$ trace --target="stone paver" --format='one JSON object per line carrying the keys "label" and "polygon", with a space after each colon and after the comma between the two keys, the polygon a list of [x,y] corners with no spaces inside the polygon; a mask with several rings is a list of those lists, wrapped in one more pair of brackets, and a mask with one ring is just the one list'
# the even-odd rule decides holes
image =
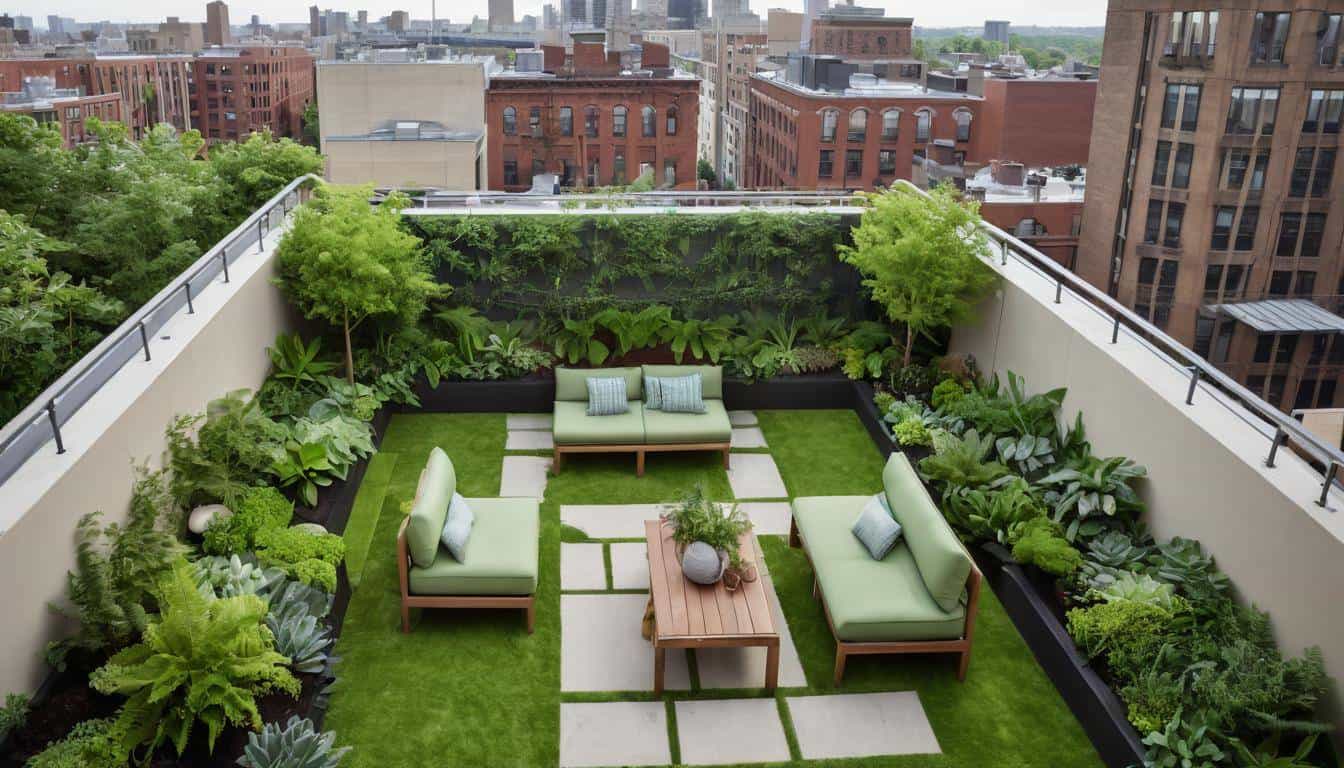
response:
{"label": "stone paver", "polygon": [[600,766],[638,766],[671,764],[671,756],[668,740],[665,704],[658,702],[560,703],[560,765],[564,768],[586,768]]}
{"label": "stone paver", "polygon": [[787,535],[790,529],[791,517],[791,505],[787,502],[743,502],[738,505],[752,522],[754,532],[758,535]]}
{"label": "stone paver", "polygon": [[[695,651],[701,687],[708,689],[760,688],[764,686],[765,664],[767,651],[763,648],[703,648]],[[784,687],[806,687],[807,680],[763,557],[758,554],[757,563],[760,577],[765,583],[771,597],[770,604],[775,624],[780,635],[779,686]]]}
{"label": "stone paver", "polygon": [[773,458],[768,454],[732,453],[730,457],[730,468],[727,472],[729,482],[735,497],[739,499],[764,499],[787,498],[788,494]]}
{"label": "stone paver", "polygon": [[509,431],[520,430],[544,430],[548,431],[552,429],[553,416],[550,414],[528,413],[526,414],[508,414],[506,418],[506,426]]}
{"label": "stone paver", "polygon": [[602,544],[590,543],[561,543],[561,586],[563,590],[606,590],[605,569]]}
{"label": "stone paver", "polygon": [[755,426],[758,422],[757,417],[753,411],[728,411],[730,423],[733,427],[748,426]]}
{"label": "stone paver", "polygon": [[554,446],[553,437],[551,431],[535,430],[510,430],[507,434],[505,450],[551,450]]}
{"label": "stone paver", "polygon": [[816,759],[882,755],[940,753],[941,749],[916,693],[912,691],[900,692],[793,697],[787,699],[802,757],[806,759]]}
{"label": "stone paver", "polygon": [[741,763],[781,762],[791,759],[787,742],[774,698],[692,701],[679,701],[675,704],[681,763],[689,765],[707,765]]}
{"label": "stone paver", "polygon": [[546,457],[530,456],[504,456],[499,496],[504,497],[532,497],[540,499],[544,496],[551,459]]}
{"label": "stone paver", "polygon": [[[606,595],[561,595],[562,640],[561,677],[562,691],[651,691],[653,687],[653,648],[641,635],[641,624],[648,597],[641,594],[610,594]],[[670,690],[688,690],[690,686],[686,654],[679,650],[668,650],[666,657],[666,688]]]}
{"label": "stone paver", "polygon": [[628,542],[626,543],[614,543],[610,545],[611,554],[613,589],[637,589],[648,590],[650,586],[646,543]]}
{"label": "stone paver", "polygon": [[645,538],[644,521],[657,519],[662,512],[663,504],[617,504],[613,505],[561,505],[561,522],[580,529],[591,538],[605,539],[614,538]]}
{"label": "stone paver", "polygon": [[731,447],[735,449],[740,448],[766,448],[767,446],[764,435],[759,427],[751,426],[747,427],[736,427],[731,429]]}

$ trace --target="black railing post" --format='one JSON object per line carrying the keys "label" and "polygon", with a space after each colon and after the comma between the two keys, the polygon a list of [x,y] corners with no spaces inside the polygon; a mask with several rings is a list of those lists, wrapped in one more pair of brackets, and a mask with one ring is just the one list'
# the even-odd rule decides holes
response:
{"label": "black railing post", "polygon": [[1277,451],[1281,443],[1286,438],[1286,434],[1282,426],[1277,426],[1275,434],[1268,457],[1265,463],[1266,467],[1272,468],[1275,466],[1275,462]]}
{"label": "black railing post", "polygon": [[257,222],[257,252],[260,253],[264,250],[264,237],[262,223],[263,225],[263,219],[259,218]]}
{"label": "black railing post", "polygon": [[151,360],[151,355],[149,347],[147,330],[143,319],[139,323],[139,331],[142,342],[143,350],[146,362]]}
{"label": "black railing post", "polygon": [[1193,404],[1193,398],[1200,376],[1200,370],[1198,366],[1191,366],[1192,374],[1185,403],[1189,405]]}
{"label": "black railing post", "polygon": [[1008,261],[1009,249],[1008,242],[1005,240],[1001,242],[1001,266],[1006,266]]}
{"label": "black railing post", "polygon": [[224,283],[229,283],[230,281],[229,268],[227,254],[227,244],[221,250],[220,256],[223,264],[223,271]]}
{"label": "black railing post", "polygon": [[1118,311],[1114,315],[1114,320],[1111,338],[1111,343],[1115,345],[1118,341],[1118,337],[1120,326],[1120,315]]}
{"label": "black railing post", "polygon": [[1339,467],[1338,462],[1332,460],[1324,480],[1320,497],[1317,501],[1317,505],[1323,507],[1328,507],[1327,501],[1329,492],[1335,480]]}
{"label": "black railing post", "polygon": [[1057,281],[1054,303],[1061,304],[1063,283],[1062,278]]}
{"label": "black railing post", "polygon": [[187,314],[194,314],[194,307],[190,279],[183,283],[185,291],[187,304]]}
{"label": "black railing post", "polygon": [[57,447],[57,455],[62,454],[66,452],[60,430],[60,427],[55,408],[55,401],[53,400],[48,402],[46,409]]}

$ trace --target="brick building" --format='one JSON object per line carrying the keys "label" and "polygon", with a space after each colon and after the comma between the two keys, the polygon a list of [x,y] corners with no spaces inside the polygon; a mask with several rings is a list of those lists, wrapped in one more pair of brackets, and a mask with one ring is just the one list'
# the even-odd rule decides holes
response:
{"label": "brick building", "polygon": [[1279,408],[1333,406],[1344,369],[1344,339],[1334,330],[1344,288],[1344,197],[1340,193],[1339,131],[1344,104],[1344,64],[1340,56],[1341,4],[1293,0],[1270,6],[1220,4],[1203,10],[1167,0],[1113,0],[1110,4],[1089,163],[1089,181],[1077,271]]}
{"label": "brick building", "polygon": [[121,96],[116,93],[91,96],[82,95],[77,88],[57,89],[53,77],[31,76],[24,82],[22,91],[0,93],[0,112],[29,115],[40,124],[53,124],[59,129],[65,148],[73,148],[89,139],[86,120],[92,116],[104,121],[121,121]]}
{"label": "brick building", "polygon": [[213,0],[206,5],[207,17],[205,25],[204,39],[207,45],[218,46],[227,45],[232,42],[228,6],[221,0]]}
{"label": "brick building", "polygon": [[965,182],[968,195],[979,201],[981,216],[988,222],[1031,245],[1063,266],[1070,269],[1075,268],[1084,201],[1083,182],[1069,181],[1062,177],[1030,172],[1022,163],[993,161]]}
{"label": "brick building", "polygon": [[567,58],[563,46],[544,46],[544,72],[507,72],[493,76],[486,94],[487,184],[493,190],[524,191],[530,188],[534,174],[558,173],[563,187],[590,187],[629,184],[646,171],[652,172],[658,187],[695,189],[699,79],[670,69],[666,46],[645,44],[642,62],[646,75],[621,74],[618,52],[608,52],[601,43],[575,41],[572,58]]}
{"label": "brick building", "polygon": [[251,132],[269,129],[278,137],[299,137],[302,133],[302,116],[305,108],[315,97],[315,62],[312,54],[299,46],[238,46],[209,49],[194,60],[194,96],[192,104],[192,121],[209,142],[244,140]]}
{"label": "brick building", "polygon": [[1041,78],[1017,78],[987,77],[982,80],[981,92],[984,98],[979,128],[982,136],[981,149],[985,158],[1008,160],[1031,166],[1087,165],[1097,90],[1097,80],[1048,76]]}
{"label": "brick building", "polygon": [[141,56],[137,55],[112,55],[80,58],[0,60],[0,91],[20,91],[25,77],[45,76],[54,78],[56,88],[80,88],[85,95],[98,96],[118,93],[121,100],[120,119],[126,124],[131,138],[140,139],[151,126],[162,123],[172,124],[178,131],[193,128],[191,97],[192,57],[184,55]]}
{"label": "brick building", "polygon": [[768,35],[727,31],[721,29],[703,32],[701,58],[710,64],[705,73],[715,78],[711,86],[714,113],[709,115],[713,135],[708,141],[714,152],[708,157],[720,179],[737,183],[742,179],[745,163],[751,76],[756,73],[759,61],[768,54]]}

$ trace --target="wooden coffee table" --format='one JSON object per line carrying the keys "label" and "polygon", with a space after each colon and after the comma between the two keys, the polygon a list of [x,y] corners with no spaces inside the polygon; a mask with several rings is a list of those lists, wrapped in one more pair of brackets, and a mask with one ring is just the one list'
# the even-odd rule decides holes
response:
{"label": "wooden coffee table", "polygon": [[[767,647],[765,689],[774,690],[777,686],[780,649],[780,638],[773,619],[768,592],[763,578],[741,584],[737,590],[729,592],[721,581],[713,586],[703,586],[691,582],[683,574],[670,531],[657,520],[645,521],[650,578],[651,597],[654,608],[655,625],[652,639],[654,647],[654,693],[661,694],[664,687],[666,649],[674,648]],[[760,557],[753,535],[749,531],[741,537],[739,544],[742,560],[759,563]]]}

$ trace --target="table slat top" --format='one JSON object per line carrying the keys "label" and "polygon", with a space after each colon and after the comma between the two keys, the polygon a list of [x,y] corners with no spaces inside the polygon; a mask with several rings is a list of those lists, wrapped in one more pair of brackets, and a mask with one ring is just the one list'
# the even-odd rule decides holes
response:
{"label": "table slat top", "polygon": [[[771,636],[777,634],[763,579],[742,583],[737,590],[729,592],[721,581],[711,586],[698,585],[686,579],[682,572],[671,530],[655,519],[645,522],[650,575],[650,586],[659,637],[701,637],[705,638]],[[739,539],[740,553],[743,561],[759,563],[760,555],[751,532],[747,532]]]}

